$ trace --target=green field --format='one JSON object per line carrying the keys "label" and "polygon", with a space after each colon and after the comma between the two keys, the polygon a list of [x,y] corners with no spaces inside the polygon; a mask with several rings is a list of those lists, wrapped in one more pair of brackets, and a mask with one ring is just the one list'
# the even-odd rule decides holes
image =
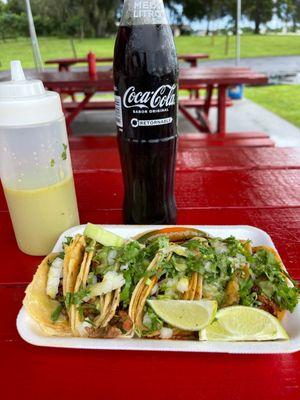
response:
{"label": "green field", "polygon": [[251,88],[247,88],[245,92],[245,96],[250,99],[292,123],[300,128],[300,112],[299,108],[300,100],[300,85],[281,85],[279,86],[274,86]]}
{"label": "green field", "polygon": [[[242,37],[242,57],[271,56],[296,55],[300,55],[300,36],[278,36],[280,35],[257,36],[251,35]],[[195,53],[204,52],[209,54],[211,59],[231,58],[235,56],[235,38],[230,36],[229,41],[228,52],[226,52],[226,37],[220,36],[214,38],[208,37],[189,37],[183,36],[176,39],[178,53]],[[0,41],[0,69],[8,69],[10,59],[20,59],[23,63],[24,67],[33,67],[33,62],[31,48],[29,39],[20,39],[16,40],[9,40],[4,43]],[[72,57],[73,53],[69,39],[47,38],[41,38],[39,39],[42,56],[44,60],[60,57]],[[104,38],[100,39],[94,39],[74,40],[76,51],[78,56],[84,56],[91,50],[95,52],[98,56],[112,56],[113,50],[114,38]]]}

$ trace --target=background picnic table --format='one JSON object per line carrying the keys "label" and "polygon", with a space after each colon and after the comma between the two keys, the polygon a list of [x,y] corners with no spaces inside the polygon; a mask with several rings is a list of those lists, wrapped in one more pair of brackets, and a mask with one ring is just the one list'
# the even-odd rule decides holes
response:
{"label": "background picnic table", "polygon": [[[280,355],[246,355],[103,351],[44,348],[35,347],[23,342],[16,331],[15,320],[23,298],[25,285],[32,279],[32,275],[41,258],[28,256],[20,252],[17,248],[2,191],[0,197],[0,225],[2,252],[0,275],[1,326],[0,331],[1,376],[2,388],[13,398],[24,396],[31,398],[82,398],[92,396],[115,399],[201,399],[250,400],[264,398],[294,400],[299,400],[300,380],[300,353]],[[196,142],[184,137],[180,139],[176,178],[176,194],[178,209],[178,224],[250,224],[267,231],[273,239],[290,273],[296,278],[300,279],[300,149],[282,148],[252,149],[205,149],[197,148]],[[76,150],[72,152],[74,171],[80,214],[82,223],[89,221],[96,223],[122,223],[121,205],[123,192],[120,165],[115,141],[103,139],[103,146],[96,149]]]}
{"label": "background picnic table", "polygon": [[[226,126],[227,87],[243,84],[252,84],[259,85],[266,84],[268,80],[267,76],[263,74],[257,73],[248,68],[232,67],[224,67],[222,68],[181,68],[179,75],[179,88],[196,91],[206,85],[208,87],[206,99],[200,101],[201,105],[194,105],[198,108],[208,132],[212,132],[209,126],[208,115],[211,106],[213,89],[217,89],[217,99],[216,106],[218,110],[217,132],[223,136],[227,133]],[[32,71],[27,72],[27,76],[36,79],[40,79],[48,89],[64,93],[84,93],[84,98],[75,104],[66,117],[68,126],[79,113],[86,108],[93,95],[98,92],[113,92],[114,90],[112,70],[98,72],[92,76],[87,72],[74,72],[70,71],[37,73]],[[201,131],[203,125],[198,121],[198,117],[190,113],[187,109],[187,104],[179,102],[179,108],[194,126]],[[102,107],[99,101],[98,109],[107,109],[107,102],[103,102]],[[2,76],[1,81],[10,79],[8,74]],[[114,104],[111,100],[108,105],[110,109],[114,108]],[[63,107],[71,107],[68,104],[63,102]],[[192,99],[191,102],[198,101],[200,99]]]}
{"label": "background picnic table", "polygon": [[[58,71],[68,71],[72,65],[75,65],[81,63],[89,63],[88,55],[87,57],[71,58],[61,58],[46,60],[44,64],[51,65],[58,65]],[[178,59],[187,63],[192,67],[196,67],[198,60],[204,59],[208,59],[209,55],[205,53],[194,53],[190,54],[184,54],[178,55]],[[113,63],[113,57],[95,57],[95,61],[98,63],[108,63],[106,62]]]}

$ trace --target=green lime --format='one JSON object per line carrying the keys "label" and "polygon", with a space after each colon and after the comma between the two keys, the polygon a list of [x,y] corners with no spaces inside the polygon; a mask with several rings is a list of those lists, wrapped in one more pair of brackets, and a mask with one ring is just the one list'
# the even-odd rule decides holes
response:
{"label": "green lime", "polygon": [[217,301],[203,300],[192,301],[184,300],[148,300],[148,303],[159,317],[164,321],[174,327],[188,331],[199,331],[211,323],[216,315],[217,307]]}
{"label": "green lime", "polygon": [[263,341],[272,340],[289,339],[288,335],[278,319],[269,313],[263,310],[255,308],[243,306],[233,306],[219,310],[215,316],[215,320],[211,325],[200,331],[199,336],[200,340],[217,341]]}

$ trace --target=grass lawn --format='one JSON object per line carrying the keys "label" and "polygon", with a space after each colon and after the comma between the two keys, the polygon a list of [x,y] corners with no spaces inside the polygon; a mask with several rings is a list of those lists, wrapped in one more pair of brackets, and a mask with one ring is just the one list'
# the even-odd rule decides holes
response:
{"label": "grass lawn", "polygon": [[283,85],[277,86],[278,85],[274,86],[251,88],[246,88],[245,95],[248,99],[252,100],[257,103],[266,108],[297,126],[300,127],[300,111],[299,107],[300,101],[300,85]]}
{"label": "grass lawn", "polygon": [[[276,35],[258,36],[250,35],[242,37],[242,56],[247,57],[285,55],[300,55],[300,36],[280,36]],[[226,37],[220,36],[214,38],[208,37],[189,37],[183,36],[176,39],[178,53],[194,53],[201,52],[208,53],[212,59],[231,58],[235,56],[235,38],[230,36],[229,43],[229,50],[227,54],[225,50]],[[9,40],[4,43],[0,41],[0,69],[8,69],[10,59],[20,59],[25,67],[33,67],[33,62],[30,42],[29,39],[21,38],[17,40]],[[44,60],[61,57],[72,57],[73,55],[69,39],[47,38],[41,38],[39,39],[42,56]],[[76,50],[78,56],[84,56],[91,50],[95,52],[98,56],[111,56],[113,52],[114,38],[103,38],[99,39],[94,39],[74,40]]]}

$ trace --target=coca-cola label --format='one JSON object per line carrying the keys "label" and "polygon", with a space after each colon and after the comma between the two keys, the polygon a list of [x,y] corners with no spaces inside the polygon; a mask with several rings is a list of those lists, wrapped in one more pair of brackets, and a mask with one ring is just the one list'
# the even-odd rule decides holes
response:
{"label": "coca-cola label", "polygon": [[140,91],[138,92],[134,86],[129,87],[126,91],[123,98],[123,106],[126,108],[154,109],[167,107],[174,106],[176,102],[176,84],[172,85],[164,85],[160,86],[157,90],[153,91],[146,91],[144,92]]}
{"label": "coca-cola label", "polygon": [[[138,90],[135,86],[129,86],[122,96],[119,95],[116,90],[115,97],[116,122],[118,127],[123,128],[123,113],[130,113],[130,124],[132,128],[145,127],[149,127],[169,124],[173,122],[173,114],[170,110],[177,106],[177,84],[164,84],[153,90],[145,91]],[[154,115],[158,117],[160,113],[164,117],[152,119]],[[146,118],[140,118],[144,116]]]}

